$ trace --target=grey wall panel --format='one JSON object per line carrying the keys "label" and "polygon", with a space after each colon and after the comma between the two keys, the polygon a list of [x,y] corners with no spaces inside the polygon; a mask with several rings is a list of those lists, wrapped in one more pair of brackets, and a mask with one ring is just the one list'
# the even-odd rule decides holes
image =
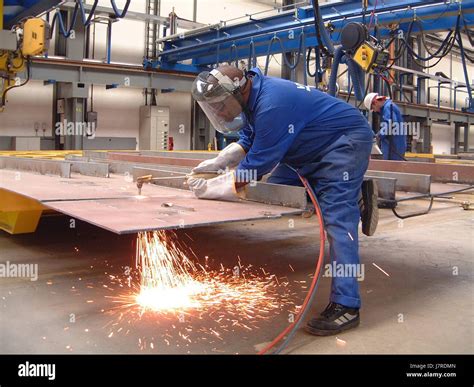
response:
{"label": "grey wall panel", "polygon": [[138,138],[139,120],[139,110],[141,105],[143,105],[143,97],[141,89],[128,89],[126,88],[107,90],[102,86],[94,86],[94,109],[98,114],[97,137],[134,137]]}
{"label": "grey wall panel", "polygon": [[[3,136],[43,136],[43,128],[45,129],[44,133],[47,137],[52,135],[52,104],[53,86],[43,86],[42,82],[36,81],[31,81],[28,85],[11,90],[8,94],[7,103],[4,111],[0,115],[0,131]],[[38,128],[38,134],[34,129]]]}
{"label": "grey wall panel", "polygon": [[135,150],[136,148],[137,141],[135,137],[97,137],[93,139],[85,139],[83,143],[84,145],[84,150]]}
{"label": "grey wall panel", "polygon": [[0,136],[0,150],[12,150],[12,142],[13,138],[10,136]]}

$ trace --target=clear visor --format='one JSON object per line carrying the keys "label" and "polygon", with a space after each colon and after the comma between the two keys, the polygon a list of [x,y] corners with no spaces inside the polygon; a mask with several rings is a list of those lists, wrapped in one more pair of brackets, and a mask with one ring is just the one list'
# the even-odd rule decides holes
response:
{"label": "clear visor", "polygon": [[[241,104],[234,94],[221,84],[207,81],[206,77],[200,76],[194,81],[192,93],[194,98],[202,109],[210,121],[213,127],[218,131],[224,134],[229,134],[237,132],[245,125],[245,120]],[[229,88],[233,86],[231,84]]]}
{"label": "clear visor", "polygon": [[218,107],[214,107],[216,106],[203,101],[198,101],[198,103],[210,121],[213,127],[218,131],[223,134],[229,134],[234,133],[238,131],[245,126],[245,121],[244,114],[242,110],[239,103],[238,105],[239,109],[236,108],[236,110],[230,111],[226,105],[222,105]]}

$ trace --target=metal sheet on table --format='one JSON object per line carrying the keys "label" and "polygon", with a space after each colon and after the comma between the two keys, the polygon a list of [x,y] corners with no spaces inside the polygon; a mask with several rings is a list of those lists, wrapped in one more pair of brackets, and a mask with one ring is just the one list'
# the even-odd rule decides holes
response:
{"label": "metal sheet on table", "polygon": [[14,157],[4,156],[0,156],[0,168],[3,169],[14,170],[22,172],[29,172],[38,173],[42,175],[56,175],[65,178],[69,178],[71,174],[71,163],[65,161],[49,160],[29,158]]}
{"label": "metal sheet on table", "polygon": [[123,153],[107,152],[107,160],[112,161],[124,161],[138,163],[143,163],[159,165],[172,165],[186,167],[194,167],[204,160],[200,159],[187,158],[171,157],[167,157],[149,156],[139,155],[131,153]]}
{"label": "metal sheet on table", "polygon": [[[147,185],[143,189],[144,196],[138,198],[136,184],[120,176],[113,175],[108,179],[104,179],[85,176],[74,176],[70,179],[65,179],[22,172],[0,170],[0,189],[6,189],[39,201],[55,210],[119,234],[151,230],[185,228],[240,221],[274,218],[288,214],[300,214],[302,210],[243,201],[238,203],[202,200],[196,199],[191,192],[172,188],[153,185]],[[172,207],[164,207],[164,203],[172,203]]]}
{"label": "metal sheet on table", "polygon": [[70,200],[78,200],[104,198],[115,198],[128,197],[137,195],[136,183],[132,183],[131,175],[128,179],[124,176],[114,175],[107,179],[80,175],[73,175],[68,179],[60,178],[56,176],[51,176],[41,175],[20,171],[0,170],[0,188],[15,192],[39,201]]}
{"label": "metal sheet on table", "polygon": [[196,199],[191,193],[185,191],[161,187],[154,187],[154,192],[164,191],[164,195],[154,195],[150,197],[141,198],[113,199],[109,200],[105,199],[85,201],[73,201],[51,202],[45,203],[48,207],[73,217],[90,223],[118,234],[126,234],[144,231],[169,229],[186,228],[249,220],[277,218],[283,215],[299,214],[302,210],[247,202],[227,202]]}
{"label": "metal sheet on table", "polygon": [[431,180],[435,182],[450,182],[468,184],[474,184],[474,166],[471,165],[461,164],[425,163],[421,162],[403,162],[387,160],[370,160],[369,169],[375,171],[382,171],[408,173],[431,175],[432,179]]}

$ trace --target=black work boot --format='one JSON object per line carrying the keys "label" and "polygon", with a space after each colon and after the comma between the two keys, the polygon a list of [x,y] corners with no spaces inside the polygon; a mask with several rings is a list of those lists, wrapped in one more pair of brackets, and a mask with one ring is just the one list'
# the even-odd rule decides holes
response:
{"label": "black work boot", "polygon": [[376,182],[373,180],[364,180],[361,189],[361,195],[359,201],[360,215],[362,223],[362,230],[365,235],[370,236],[374,235],[377,227],[379,217],[378,206],[378,191]]}
{"label": "black work boot", "polygon": [[322,336],[327,336],[337,334],[341,332],[358,326],[360,322],[359,310],[354,308],[349,308],[337,303],[330,302],[324,311],[317,317],[310,320],[306,326],[306,331],[313,335]]}

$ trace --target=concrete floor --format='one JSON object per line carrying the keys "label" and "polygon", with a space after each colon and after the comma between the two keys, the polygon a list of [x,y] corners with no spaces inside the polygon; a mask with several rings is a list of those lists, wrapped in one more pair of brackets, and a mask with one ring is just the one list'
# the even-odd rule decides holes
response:
{"label": "concrete floor", "polygon": [[[102,311],[110,309],[105,286],[108,274],[121,274],[123,266],[131,265],[134,259],[134,236],[119,236],[80,222],[71,230],[67,217],[44,217],[36,234],[12,236],[0,232],[0,263],[39,263],[39,279],[35,283],[25,279],[0,278],[0,353],[253,353],[275,337],[287,324],[288,310],[267,321],[260,321],[258,329],[227,332],[218,339],[206,337],[192,342],[183,339],[173,323],[144,320],[133,323],[128,334],[119,334],[109,337],[111,317]],[[447,201],[436,202],[431,214],[401,222],[388,210],[382,210],[378,232],[372,237],[360,236],[361,262],[365,264],[365,278],[360,284],[363,306],[361,310],[361,324],[357,329],[332,337],[318,338],[299,331],[286,351],[299,354],[331,354],[348,353],[361,354],[474,353],[473,211],[463,211],[458,204]],[[306,296],[298,281],[309,281],[318,249],[318,232],[315,218],[294,217],[276,220],[238,223],[179,231],[178,234],[199,257],[208,256],[213,263],[233,267],[239,256],[243,264],[258,266],[280,277],[288,276],[296,305]],[[322,278],[316,298],[308,317],[324,308],[327,303],[331,278]],[[399,208],[410,211],[428,204],[422,201]],[[140,346],[139,340],[155,342],[154,348]],[[166,344],[163,340],[164,331],[171,333]],[[216,324],[203,319],[199,324]]]}

